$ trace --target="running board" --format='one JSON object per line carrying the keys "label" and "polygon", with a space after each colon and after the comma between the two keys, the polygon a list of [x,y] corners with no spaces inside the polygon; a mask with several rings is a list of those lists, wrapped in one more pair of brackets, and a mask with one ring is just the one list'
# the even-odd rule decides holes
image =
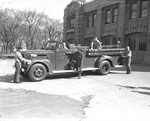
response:
{"label": "running board", "polygon": [[119,68],[124,67],[123,65],[115,65],[115,68]]}
{"label": "running board", "polygon": [[[75,70],[57,70],[53,71],[53,73],[67,73],[78,72]],[[97,68],[83,68],[82,71],[93,71],[99,69]]]}

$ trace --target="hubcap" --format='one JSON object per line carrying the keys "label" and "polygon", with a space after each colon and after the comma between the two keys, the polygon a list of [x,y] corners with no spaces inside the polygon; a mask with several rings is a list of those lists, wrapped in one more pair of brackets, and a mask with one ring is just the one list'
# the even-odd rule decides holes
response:
{"label": "hubcap", "polygon": [[38,77],[42,76],[43,72],[41,68],[36,68],[35,72],[35,76]]}
{"label": "hubcap", "polygon": [[108,67],[109,66],[105,65],[103,67],[103,72],[104,72],[108,71]]}

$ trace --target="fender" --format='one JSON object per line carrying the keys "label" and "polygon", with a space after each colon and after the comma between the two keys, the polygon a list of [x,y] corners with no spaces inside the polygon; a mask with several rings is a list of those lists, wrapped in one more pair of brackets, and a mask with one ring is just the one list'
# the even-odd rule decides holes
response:
{"label": "fender", "polygon": [[95,63],[94,67],[99,67],[99,65],[101,62],[106,60],[107,61],[110,63],[111,67],[114,67],[114,58],[110,56],[104,55],[99,57],[98,57]]}
{"label": "fender", "polygon": [[33,59],[30,65],[29,63],[25,70],[27,73],[29,71],[32,65],[39,63],[45,66],[48,73],[51,74],[53,73],[52,69],[52,65],[50,61],[47,59]]}

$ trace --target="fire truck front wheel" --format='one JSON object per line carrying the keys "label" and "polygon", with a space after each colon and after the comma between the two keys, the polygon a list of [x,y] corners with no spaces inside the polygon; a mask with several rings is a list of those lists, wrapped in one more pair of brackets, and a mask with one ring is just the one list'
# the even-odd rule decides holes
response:
{"label": "fire truck front wheel", "polygon": [[33,65],[32,65],[29,71],[29,76],[32,81],[40,81],[46,78],[47,74],[47,71],[44,65],[38,63]]}
{"label": "fire truck front wheel", "polygon": [[110,71],[111,67],[109,62],[105,60],[103,61],[99,64],[99,68],[98,73],[102,75],[107,75]]}

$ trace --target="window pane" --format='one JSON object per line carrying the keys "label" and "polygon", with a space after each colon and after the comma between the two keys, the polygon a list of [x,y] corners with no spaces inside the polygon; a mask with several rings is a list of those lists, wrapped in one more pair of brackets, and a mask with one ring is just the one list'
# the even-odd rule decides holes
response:
{"label": "window pane", "polygon": [[147,49],[147,36],[145,35],[140,35],[139,40],[139,50],[142,51],[146,51]]}
{"label": "window pane", "polygon": [[147,9],[143,9],[141,12],[141,17],[144,18],[142,17],[147,17],[148,15],[148,10]]}
{"label": "window pane", "polygon": [[113,23],[117,22],[118,14],[118,8],[114,8],[116,9],[113,9],[113,13],[112,20]]}
{"label": "window pane", "polygon": [[132,5],[131,3],[131,10],[134,11],[132,10],[137,10],[137,3],[133,3]]}
{"label": "window pane", "polygon": [[141,13],[140,17],[143,18],[148,16],[148,13],[147,9],[143,9],[142,11],[141,9]]}
{"label": "window pane", "polygon": [[75,19],[73,19],[69,20],[71,21],[71,28],[72,30],[75,26]]}
{"label": "window pane", "polygon": [[117,45],[118,44],[117,40],[118,39],[114,37],[112,41],[112,45]]}
{"label": "window pane", "polygon": [[144,8],[146,7],[147,9],[148,5],[148,0],[144,1],[141,1],[141,5],[143,9]]}
{"label": "window pane", "polygon": [[107,24],[110,23],[110,10],[107,10],[106,13],[106,19],[105,23]]}
{"label": "window pane", "polygon": [[137,15],[137,12],[135,11],[134,10],[131,14],[131,19],[135,19]]}
{"label": "window pane", "polygon": [[114,15],[118,15],[118,8],[117,8],[115,9],[114,10]]}
{"label": "window pane", "polygon": [[106,23],[110,23],[110,18],[109,16],[106,20]]}
{"label": "window pane", "polygon": [[104,45],[110,45],[110,38],[108,38],[104,40]]}
{"label": "window pane", "polygon": [[91,17],[93,16],[89,15],[87,17],[87,27],[91,27]]}
{"label": "window pane", "polygon": [[96,14],[93,15],[92,26],[96,26]]}
{"label": "window pane", "polygon": [[110,10],[106,11],[107,18],[108,17],[110,16]]}
{"label": "window pane", "polygon": [[141,18],[149,16],[148,15],[148,0],[143,1],[145,0],[141,1],[140,8],[140,16]]}
{"label": "window pane", "polygon": [[131,6],[130,11],[130,19],[135,19],[137,15],[137,3],[133,3],[129,6]]}

